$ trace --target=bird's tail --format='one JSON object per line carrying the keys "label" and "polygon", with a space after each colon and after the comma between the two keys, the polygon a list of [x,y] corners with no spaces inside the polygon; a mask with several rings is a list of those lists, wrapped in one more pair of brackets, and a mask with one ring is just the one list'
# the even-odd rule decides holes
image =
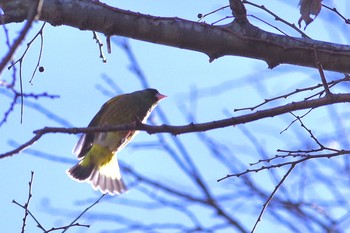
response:
{"label": "bird's tail", "polygon": [[[91,149],[84,158],[77,164],[68,170],[67,171],[68,175],[72,178],[78,181],[82,182],[86,181],[90,183],[95,190],[100,189],[102,193],[108,193],[112,195],[116,194],[120,194],[128,190],[121,177],[121,175],[118,163],[117,156],[105,148],[101,146],[97,145],[93,145]],[[101,164],[95,162],[100,160],[104,162]],[[111,158],[107,161],[105,161],[105,158]],[[98,154],[95,153],[98,152]]]}
{"label": "bird's tail", "polygon": [[79,163],[72,167],[68,170],[67,171],[70,177],[74,179],[82,182],[87,180],[91,175],[94,170],[95,170],[93,165],[84,166],[83,167],[82,162]]}

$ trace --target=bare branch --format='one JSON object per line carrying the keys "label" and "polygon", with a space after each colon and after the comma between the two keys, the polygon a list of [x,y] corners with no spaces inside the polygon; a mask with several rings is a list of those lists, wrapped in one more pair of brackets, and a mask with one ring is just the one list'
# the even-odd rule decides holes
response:
{"label": "bare branch", "polygon": [[232,15],[235,17],[235,21],[236,21],[240,24],[250,23],[249,22],[247,18],[247,15],[245,7],[242,2],[241,0],[230,0],[229,3],[230,3],[230,7],[232,11]]}
{"label": "bare branch", "polygon": [[33,1],[32,0],[29,8],[28,11],[27,21],[25,25],[20,33],[18,37],[15,41],[11,47],[11,48],[7,54],[4,57],[0,64],[0,75],[5,67],[11,59],[13,55],[19,46],[21,44],[32,25],[32,23],[35,19],[38,14],[38,7],[41,0],[36,0],[33,5]]}
{"label": "bare branch", "polygon": [[96,32],[94,30],[93,33],[93,38],[96,42],[98,44],[100,55],[99,57],[101,58],[103,63],[106,63],[107,61],[107,60],[104,55],[102,47],[103,47],[103,43],[102,42],[99,38]]}
{"label": "bare branch", "polygon": [[19,153],[28,147],[33,144],[41,138],[42,134],[40,135],[41,134],[36,134],[35,136],[25,143],[21,145],[15,149],[9,152],[5,153],[1,155],[0,154],[0,158],[11,156],[15,154]]}
{"label": "bare branch", "polygon": [[322,84],[323,84],[326,95],[330,95],[333,93],[331,93],[328,85],[327,82],[323,69],[322,63],[319,60],[319,58],[317,48],[314,49],[315,55],[316,65],[318,69],[322,82]]}
{"label": "bare branch", "polygon": [[[247,107],[236,109],[234,109],[235,112],[245,110],[250,110],[252,111],[266,104],[279,99],[285,99],[295,94],[307,91],[312,91],[325,85],[321,84],[316,84],[318,85],[310,86],[311,87],[298,88],[291,92],[278,96],[272,98],[266,99],[261,103],[251,107]],[[329,89],[340,83],[348,81],[350,81],[350,76],[346,75],[345,76],[345,77],[341,79],[337,80],[329,81],[331,82],[326,83],[326,85]],[[306,97],[305,96],[305,100],[308,100],[317,96],[322,96],[324,93],[324,89],[310,96]]]}
{"label": "bare branch", "polygon": [[[230,6],[228,5],[226,6],[224,6],[210,12],[205,14],[200,13],[199,12],[197,16],[199,19],[197,22],[203,21],[201,20],[208,16],[215,13],[228,7]],[[215,24],[214,22],[213,24]]]}
{"label": "bare branch", "polygon": [[253,233],[255,230],[258,224],[261,220],[264,213],[267,207],[276,193],[279,188],[283,183],[292,171],[294,168],[296,164],[292,164],[288,171],[287,172],[280,181],[275,188],[266,201],[263,206],[257,220],[256,221],[251,231],[251,233]]}
{"label": "bare branch", "polygon": [[322,4],[322,6],[329,10],[333,11],[335,13],[340,17],[343,19],[346,24],[350,24],[350,20],[348,17],[348,19],[341,14],[336,8],[332,8],[326,5]]}
{"label": "bare branch", "polygon": [[[350,68],[348,62],[350,55],[350,46],[329,43],[303,38],[295,38],[279,35],[264,31],[248,23],[244,24],[244,28],[236,21],[224,26],[215,26],[203,23],[194,22],[178,18],[163,18],[127,11],[109,6],[99,1],[92,1],[70,0],[71,4],[61,4],[62,10],[55,12],[55,0],[45,0],[41,10],[40,20],[48,22],[53,25],[66,25],[81,29],[100,32],[108,36],[117,35],[170,46],[202,52],[208,55],[211,61],[226,55],[244,56],[264,60],[268,65],[271,68],[283,63],[292,64],[310,67],[315,67],[314,55],[310,50],[316,46],[319,53],[319,60],[323,65],[325,70],[331,70],[346,73],[350,72]],[[30,5],[27,0],[21,0],[24,13]],[[129,28],[134,28],[134,30],[129,30]]]}
{"label": "bare branch", "polygon": [[[274,164],[266,166],[262,166],[258,168],[252,169],[248,169],[245,171],[238,173],[233,174],[229,174],[217,180],[219,182],[231,177],[239,177],[246,174],[260,172],[264,170],[268,170],[282,167],[292,165],[296,165],[304,162],[311,159],[322,159],[326,158],[328,159],[334,157],[343,155],[348,154],[350,154],[350,150],[340,150],[336,152],[333,153],[323,154],[314,155],[306,154],[311,151],[299,151],[299,153],[298,153],[294,151],[278,150],[280,152],[288,152],[289,154],[281,156],[277,156],[274,158],[264,160],[260,160],[259,162],[266,161],[264,162],[269,162],[275,159],[280,158],[284,158],[289,156],[296,157],[301,157],[301,159],[293,161],[289,161],[281,163]],[[256,163],[255,163],[251,165],[258,164]],[[316,150],[319,151],[321,150]]]}
{"label": "bare branch", "polygon": [[253,113],[235,117],[209,122],[197,124],[192,123],[188,125],[178,126],[163,125],[159,126],[154,126],[143,124],[139,122],[136,125],[132,124],[103,127],[77,128],[67,128],[47,127],[34,131],[35,135],[32,139],[13,150],[0,155],[0,158],[8,157],[20,152],[41,138],[42,135],[49,133],[66,133],[71,134],[86,133],[105,132],[123,130],[138,130],[145,131],[150,134],[159,133],[169,133],[176,135],[194,132],[201,132],[236,125],[250,122],[269,117],[273,117],[293,111],[311,108],[315,108],[331,104],[339,103],[350,102],[350,94],[333,94],[317,99],[290,103],[286,105],[281,106],[264,110],[257,111]]}
{"label": "bare branch", "polygon": [[25,210],[25,214],[23,220],[22,228],[21,233],[25,232],[26,223],[28,215],[30,215],[36,223],[38,228],[39,228],[44,232],[46,233],[59,230],[65,230],[62,232],[64,232],[71,227],[75,226],[84,227],[89,227],[89,225],[79,224],[80,223],[75,223],[82,215],[101,200],[104,195],[101,197],[94,203],[87,208],[70,224],[66,226],[58,227],[53,227],[49,230],[46,230],[43,226],[38,220],[32,213],[29,209],[29,203],[32,197],[32,187],[34,175],[34,174],[33,170],[31,173],[31,177],[29,183],[28,197],[26,203],[23,205],[14,200],[12,202]]}
{"label": "bare branch", "polygon": [[[268,9],[263,5],[259,5],[251,2],[249,1],[243,0],[242,2],[246,4],[248,4],[261,9],[268,13],[274,17],[276,21],[279,21],[287,25],[299,33],[300,33],[301,36],[305,38],[311,38],[301,30],[294,24],[290,23],[279,16],[275,13]],[[256,18],[255,15],[254,17]]]}
{"label": "bare branch", "polygon": [[[26,203],[24,204],[24,208],[25,212],[23,220],[22,228],[21,232],[23,233],[25,232],[26,222],[28,215],[28,211],[29,203],[32,197],[32,187],[34,175],[34,174],[33,170],[31,173],[31,177],[29,183],[28,182],[29,187],[28,192],[28,197]],[[14,201],[15,203],[15,200]]]}
{"label": "bare branch", "polygon": [[104,195],[100,195],[102,196],[100,197],[93,203],[89,206],[81,213],[71,222],[68,226],[64,227],[64,231],[62,233],[66,232],[70,227],[75,225],[76,223],[77,225],[76,221],[80,219],[86,212],[94,206],[99,203],[106,194],[102,194]]}
{"label": "bare branch", "polygon": [[[9,107],[8,108],[4,113],[4,115],[2,119],[0,121],[0,126],[4,124],[7,121],[10,114],[14,109],[15,105],[17,104],[18,98],[24,98],[28,99],[30,98],[34,99],[43,98],[48,98],[52,99],[59,98],[59,96],[57,95],[53,95],[46,93],[47,92],[37,94],[35,93],[23,93],[14,89],[13,83],[10,83],[10,84],[3,81],[0,81],[0,87],[2,86],[6,88],[11,92],[12,92],[12,96],[9,98],[12,98],[12,100]],[[23,108],[22,104],[21,106],[21,110]]]}

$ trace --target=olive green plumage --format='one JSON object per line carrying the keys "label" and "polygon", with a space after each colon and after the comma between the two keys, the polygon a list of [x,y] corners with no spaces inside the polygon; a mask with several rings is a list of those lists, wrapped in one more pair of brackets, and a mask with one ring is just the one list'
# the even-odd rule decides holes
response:
{"label": "olive green plumage", "polygon": [[[118,194],[125,192],[127,189],[122,179],[116,154],[119,151],[136,135],[137,131],[132,130],[128,131],[121,131],[98,133],[91,133],[83,134],[76,145],[73,151],[81,161],[67,171],[72,178],[81,181],[86,181],[90,182],[94,189],[100,189],[103,193]],[[120,95],[113,98],[106,102],[87,127],[114,125],[130,124],[138,121],[145,122],[153,109],[164,96],[154,89],[146,89],[141,91],[137,91],[132,93]]]}

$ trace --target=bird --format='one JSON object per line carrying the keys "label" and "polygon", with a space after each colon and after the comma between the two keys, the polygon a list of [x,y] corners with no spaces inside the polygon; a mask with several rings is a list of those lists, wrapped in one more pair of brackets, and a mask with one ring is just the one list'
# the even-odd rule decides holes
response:
{"label": "bird", "polygon": [[[73,153],[78,157],[79,163],[67,170],[68,175],[73,179],[82,182],[89,182],[95,190],[100,190],[103,194],[118,195],[123,193],[128,190],[122,178],[116,154],[131,141],[138,132],[137,130],[128,130],[126,131],[100,132],[94,133],[86,133],[82,135],[73,149]],[[145,123],[150,114],[160,101],[167,96],[159,93],[156,89],[146,89],[116,96],[106,102],[90,122],[88,127],[98,127],[128,124],[135,124],[139,122]]]}

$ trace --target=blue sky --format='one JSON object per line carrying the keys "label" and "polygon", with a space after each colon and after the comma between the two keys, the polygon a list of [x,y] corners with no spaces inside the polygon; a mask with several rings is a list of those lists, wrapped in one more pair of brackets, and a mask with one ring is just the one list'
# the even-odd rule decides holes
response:
{"label": "blue sky", "polygon": [[[54,27],[47,25],[44,31],[44,50],[41,63],[45,68],[45,72],[36,74],[32,85],[28,82],[37,61],[39,41],[33,44],[24,61],[23,74],[24,92],[29,93],[47,93],[61,96],[57,99],[25,100],[23,123],[20,125],[20,104],[16,107],[0,130],[0,154],[9,150],[31,138],[34,130],[49,126],[66,126],[83,127],[87,125],[103,103],[119,92],[105,81],[107,76],[124,92],[131,92],[143,88],[138,79],[130,70],[130,61],[123,50],[113,43],[112,54],[105,53],[108,62],[102,64],[96,43],[92,39],[92,33],[64,26]],[[264,62],[240,57],[222,57],[211,63],[205,54],[133,40],[128,41],[150,85],[169,97],[159,104],[172,126],[188,124],[187,111],[192,110],[195,122],[206,122],[246,113],[232,111],[237,108],[253,106],[268,98],[292,91],[296,88],[319,83],[317,70],[282,65],[270,71]],[[35,171],[30,209],[47,229],[67,224],[101,195],[88,184],[74,182],[64,172],[77,161],[71,151],[78,139],[78,135],[48,134],[27,150],[12,157],[0,160],[0,184],[2,188],[0,206],[0,219],[8,219],[4,225],[5,232],[19,232],[24,210],[11,203],[13,199],[23,204],[27,198],[30,171]],[[226,146],[232,155],[229,160],[236,163],[242,162],[242,171],[258,159],[262,151],[269,157],[273,156],[277,148],[296,147],[304,143],[297,135],[307,135],[303,130],[297,127],[283,134],[279,134],[293,119],[290,115],[280,118],[263,120],[239,127],[214,130],[205,134]],[[196,192],[191,182],[158,146],[148,147],[158,142],[158,137],[141,132],[130,145],[118,154],[121,161],[139,172],[173,186]],[[180,222],[187,224],[188,218],[167,208],[150,211],[125,205],[129,201],[147,201],[146,195],[136,188],[124,195],[97,205],[79,222],[92,224],[90,229],[81,228],[71,229],[70,232],[98,232],[120,226],[121,222],[142,219],[145,223],[154,221],[154,216],[160,222],[170,214]],[[188,1],[184,9],[178,1],[143,1],[121,1],[112,3],[123,9],[159,16],[175,16],[195,21],[198,13],[206,13],[225,5],[228,1]],[[177,136],[205,176],[205,181],[214,193],[226,193],[238,183],[235,178],[219,183],[215,181],[230,172],[223,165],[213,166],[217,163],[195,134]],[[313,38],[346,44],[340,30],[316,30],[329,25],[328,13],[322,11],[318,19],[305,30]],[[306,121],[310,127],[317,126],[321,120],[324,127],[314,129],[321,137],[333,131],[332,124],[324,119],[328,119],[327,110],[315,110]],[[289,21],[296,23],[299,17],[297,6],[298,0],[288,5],[278,2],[267,6]],[[254,198],[243,198],[232,204],[234,212],[244,209],[241,220],[254,222],[258,214],[251,215],[249,209],[264,203],[255,203]],[[273,190],[275,182],[266,172],[256,174],[254,180],[266,184],[266,190]],[[125,219],[119,221],[100,221],[94,217],[96,213],[111,214],[116,214]],[[207,220],[208,224],[215,220],[202,206],[193,206],[199,217]],[[1,113],[7,109],[11,100],[5,90],[1,90],[0,109]],[[267,217],[258,227],[258,232],[268,232],[274,221]],[[245,128],[252,133],[264,150],[258,151],[244,132]],[[18,35],[21,25],[7,25],[12,39]],[[41,26],[43,22],[36,22],[25,41],[29,41]],[[27,232],[41,232],[30,218],[27,223]],[[209,23],[229,14],[228,9],[208,18]],[[156,111],[151,117],[154,125],[164,123]],[[170,146],[177,149],[169,134],[163,134]],[[11,70],[2,74],[1,80],[11,80]],[[340,74],[326,72],[330,79],[339,78]],[[264,13],[262,18],[280,26]],[[258,21],[253,21],[256,25],[274,31]],[[125,180],[131,185],[134,181],[125,173]],[[15,60],[22,54],[24,47],[15,54]],[[252,14],[259,14],[260,10],[249,8]],[[193,101],[193,93],[197,92],[198,101]],[[287,28],[294,37],[299,35]],[[2,30],[1,43],[4,40]],[[104,35],[99,35],[103,42]],[[123,39],[113,38],[118,41]]]}

